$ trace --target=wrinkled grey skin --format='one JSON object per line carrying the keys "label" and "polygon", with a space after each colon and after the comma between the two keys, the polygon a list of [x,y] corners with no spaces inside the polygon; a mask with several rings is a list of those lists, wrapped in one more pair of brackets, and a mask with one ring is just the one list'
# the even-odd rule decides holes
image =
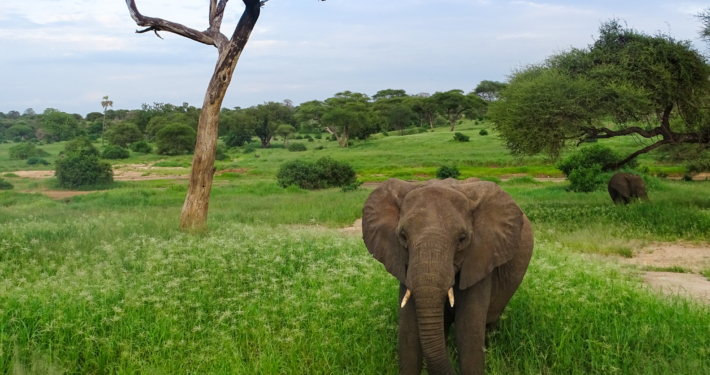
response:
{"label": "wrinkled grey skin", "polygon": [[[529,220],[506,192],[492,182],[482,182],[471,179],[462,183],[452,179],[430,181],[422,186],[391,178],[370,194],[363,210],[363,239],[369,251],[400,283],[399,301],[401,302],[407,290],[411,290],[411,296],[405,307],[399,310],[399,356],[400,374],[421,374],[424,359],[430,375],[455,374],[447,353],[445,339],[452,324],[454,325],[461,374],[483,374],[485,367],[484,349],[486,328],[492,328],[522,281],[532,255],[533,245],[533,233]],[[453,308],[449,305],[447,293],[453,286],[455,301]]]}
{"label": "wrinkled grey skin", "polygon": [[644,201],[649,202],[645,184],[642,178],[636,175],[629,173],[616,173],[610,180],[608,184],[608,190],[612,199],[615,204],[629,204],[634,199],[638,199]]}

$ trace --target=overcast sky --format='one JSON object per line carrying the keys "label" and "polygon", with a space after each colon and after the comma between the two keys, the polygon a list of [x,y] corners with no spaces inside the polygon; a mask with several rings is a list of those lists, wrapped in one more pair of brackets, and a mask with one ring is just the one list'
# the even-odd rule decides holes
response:
{"label": "overcast sky", "polygon": [[[616,17],[624,19],[630,26],[648,33],[668,32],[676,38],[692,40],[698,49],[707,51],[706,45],[698,40],[700,25],[693,15],[708,6],[707,2],[658,0],[530,1],[450,0],[271,0],[267,4],[237,67],[224,103],[225,107],[246,107],[266,101],[292,100],[296,103],[329,97],[340,91],[349,90],[372,95],[381,89],[392,88],[414,93],[459,89],[469,92],[483,79],[503,81],[515,66],[538,62],[554,52],[591,43],[601,22]],[[185,102],[200,107],[217,55],[215,48],[163,32],[161,41],[153,33],[135,34],[136,27],[123,0],[0,0],[0,111],[33,109],[38,113],[49,107],[80,114],[101,110],[100,100],[108,94],[116,109],[137,109],[143,103],[160,102],[178,104]],[[208,0],[136,0],[143,15],[168,19],[201,30],[207,27]],[[230,37],[244,7],[240,1],[232,0],[228,5],[222,31]]]}

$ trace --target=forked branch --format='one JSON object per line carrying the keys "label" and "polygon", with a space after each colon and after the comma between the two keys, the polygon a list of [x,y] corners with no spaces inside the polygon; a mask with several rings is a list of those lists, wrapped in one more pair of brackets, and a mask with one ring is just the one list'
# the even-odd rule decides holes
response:
{"label": "forked branch", "polygon": [[138,10],[134,0],[125,0],[131,16],[137,24],[139,26],[147,28],[136,32],[143,33],[149,31],[153,31],[157,33],[159,31],[166,31],[188,38],[201,43],[218,47],[218,44],[214,35],[189,28],[181,24],[157,18],[143,16]]}

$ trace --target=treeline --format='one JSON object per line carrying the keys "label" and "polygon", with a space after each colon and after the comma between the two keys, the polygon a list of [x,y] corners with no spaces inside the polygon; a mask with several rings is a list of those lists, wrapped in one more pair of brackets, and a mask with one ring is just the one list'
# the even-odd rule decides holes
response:
{"label": "treeline", "polygon": [[[374,133],[397,131],[403,134],[409,128],[429,129],[439,126],[449,126],[453,132],[458,121],[464,118],[481,119],[486,115],[489,101],[494,101],[505,84],[484,80],[476,89],[467,94],[460,90],[410,95],[403,90],[381,90],[371,97],[365,94],[343,91],[323,101],[313,100],[295,107],[289,99],[282,102],[268,102],[247,108],[222,109],[220,117],[219,133],[228,147],[239,147],[257,138],[263,148],[269,148],[276,136],[287,139],[297,134],[318,134],[325,133],[339,143],[341,147],[347,147],[352,139],[366,139]],[[164,137],[186,137],[192,140],[199,121],[200,109],[185,103],[180,106],[155,102],[152,106],[144,103],[138,110],[117,110],[109,109],[104,112],[92,112],[86,115],[72,114],[49,108],[39,115],[29,108],[21,114],[17,111],[0,112],[0,142],[19,142],[26,141],[48,143],[71,140],[79,136],[85,136],[94,141],[100,138],[107,140],[110,144],[125,147],[141,141],[159,141],[161,130]],[[158,153],[173,154],[177,152],[191,152],[191,148],[175,150],[158,146]]]}

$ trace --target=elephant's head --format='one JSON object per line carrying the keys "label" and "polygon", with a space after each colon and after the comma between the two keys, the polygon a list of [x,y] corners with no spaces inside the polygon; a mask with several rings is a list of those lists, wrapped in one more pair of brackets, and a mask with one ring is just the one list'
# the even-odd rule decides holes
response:
{"label": "elephant's head", "polygon": [[452,288],[459,273],[459,288],[463,290],[472,286],[487,276],[495,268],[509,261],[518,245],[524,220],[522,212],[509,195],[492,182],[470,182],[460,183],[456,180],[432,181],[422,186],[391,178],[370,194],[363,210],[363,239],[370,253],[383,264],[387,270],[408,288],[407,296],[412,295],[417,312],[422,349],[431,373],[453,373],[448,358],[445,345],[443,317],[445,303],[454,304]]}

